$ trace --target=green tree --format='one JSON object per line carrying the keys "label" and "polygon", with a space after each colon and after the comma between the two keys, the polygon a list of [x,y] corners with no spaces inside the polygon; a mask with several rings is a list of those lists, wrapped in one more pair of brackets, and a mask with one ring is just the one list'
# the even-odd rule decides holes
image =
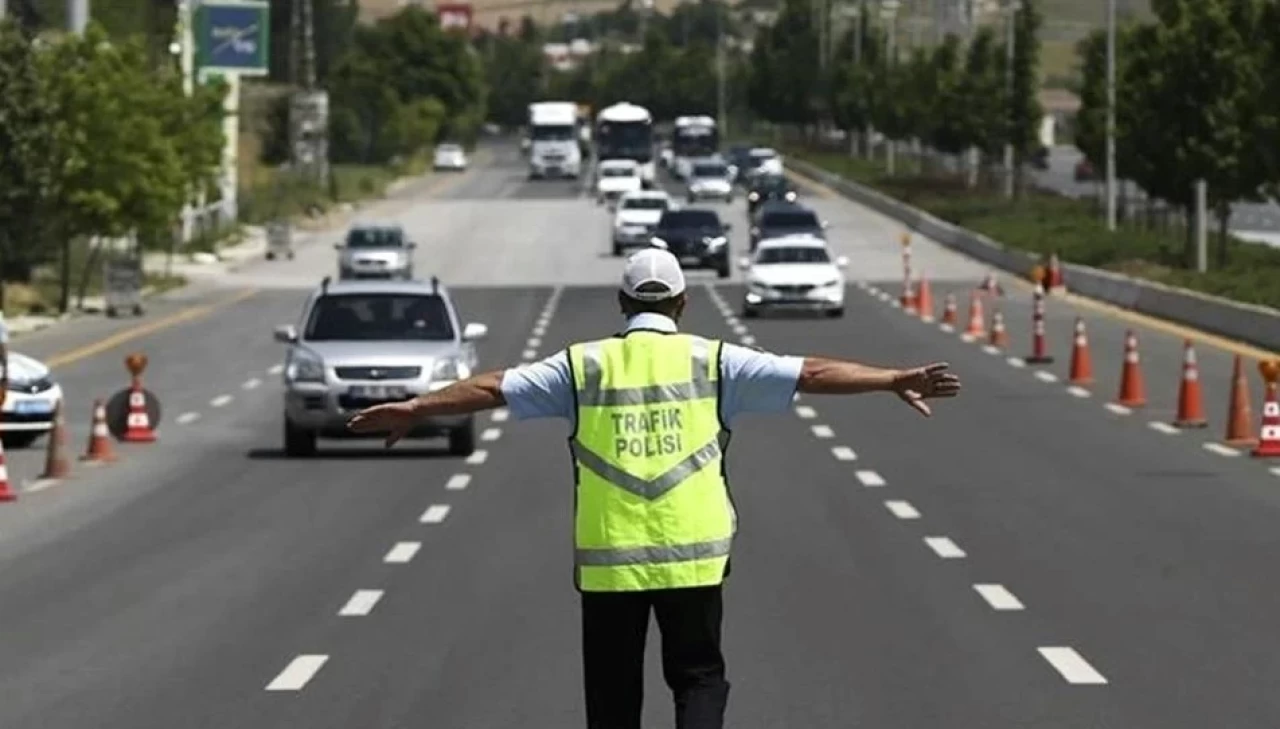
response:
{"label": "green tree", "polygon": [[1021,0],[1021,6],[1014,16],[1014,52],[1012,70],[1012,88],[1008,108],[1006,138],[1013,148],[1014,155],[1015,189],[1020,192],[1024,186],[1024,171],[1026,162],[1038,145],[1038,130],[1044,113],[1038,101],[1039,89],[1040,29],[1043,23],[1043,17],[1039,9],[1039,0]]}
{"label": "green tree", "polygon": [[1000,50],[994,31],[989,28],[982,28],[973,37],[968,48],[958,90],[961,121],[959,126],[966,145],[976,147],[983,156],[992,157],[997,155],[1003,139],[1001,120],[1007,103],[1007,91],[1001,71]]}
{"label": "green tree", "polygon": [[514,127],[525,123],[528,104],[536,100],[542,93],[545,81],[546,70],[541,51],[538,45],[510,37],[492,36],[487,39],[485,51],[486,61],[485,66],[489,99],[488,116],[491,121],[506,126]]}
{"label": "green tree", "polygon": [[822,79],[814,71],[819,68],[818,40],[810,3],[803,0],[784,0],[776,21],[771,27],[762,30],[757,42],[758,47],[753,55],[752,108],[761,117],[774,123],[807,126],[816,121]]}

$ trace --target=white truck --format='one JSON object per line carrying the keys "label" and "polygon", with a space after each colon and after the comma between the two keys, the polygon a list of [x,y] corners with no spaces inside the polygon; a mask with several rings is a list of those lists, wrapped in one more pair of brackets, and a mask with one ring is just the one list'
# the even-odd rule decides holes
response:
{"label": "white truck", "polygon": [[582,171],[582,156],[579,144],[578,123],[578,105],[572,102],[546,101],[529,104],[528,134],[530,139],[529,158],[529,178],[534,179],[561,177],[578,178]]}
{"label": "white truck", "polygon": [[656,183],[656,171],[652,115],[646,108],[624,101],[602,109],[596,117],[595,140],[595,157],[598,163],[611,159],[632,160],[639,166],[640,176],[646,189],[651,189]]}
{"label": "white truck", "polygon": [[687,180],[690,174],[690,165],[694,159],[710,157],[717,155],[719,144],[719,132],[716,121],[708,116],[681,116],[674,119],[671,144],[672,152],[672,173],[677,179]]}

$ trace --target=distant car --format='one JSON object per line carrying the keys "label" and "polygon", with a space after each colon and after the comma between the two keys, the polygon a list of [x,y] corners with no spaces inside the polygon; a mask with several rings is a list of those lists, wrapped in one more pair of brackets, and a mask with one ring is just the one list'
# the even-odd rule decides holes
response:
{"label": "distant car", "polygon": [[749,163],[749,152],[753,148],[749,145],[735,144],[737,145],[730,145],[725,152],[725,156],[728,163],[733,166],[735,173],[735,181],[740,181],[741,175],[746,169]]}
{"label": "distant car", "polygon": [[403,229],[397,225],[360,224],[352,226],[346,235],[345,242],[334,244],[339,253],[338,262],[339,279],[411,279],[413,275],[413,254],[416,244],[408,240]]}
{"label": "distant car", "polygon": [[727,278],[731,275],[730,248],[728,234],[731,226],[721,220],[715,211],[701,208],[685,208],[664,212],[650,240],[651,245],[668,250],[680,260],[682,267],[694,269],[715,269],[719,278]]}
{"label": "distant car", "polygon": [[434,170],[446,170],[465,171],[468,165],[468,161],[464,150],[461,145],[448,143],[444,143],[437,146],[434,153]]}
{"label": "distant car", "polygon": [[731,203],[734,197],[732,175],[732,170],[728,164],[717,159],[695,159],[689,166],[686,195],[689,203],[710,198],[723,200],[727,203]]}
{"label": "distant car", "polygon": [[664,213],[672,207],[670,195],[660,190],[642,190],[626,193],[619,199],[612,226],[612,251],[615,256],[622,255],[628,248],[649,246],[653,232]]}
{"label": "distant car", "polygon": [[1094,168],[1087,158],[1081,158],[1075,166],[1074,171],[1074,180],[1077,182],[1087,182],[1096,180],[1097,178]]}
{"label": "distant car", "polygon": [[8,355],[9,383],[0,412],[0,436],[5,447],[22,448],[29,446],[52,429],[55,411],[63,399],[63,390],[53,378],[48,366],[32,357],[11,350]]}
{"label": "distant car", "polygon": [[752,256],[742,258],[738,263],[745,272],[746,286],[742,311],[744,317],[755,317],[764,310],[785,309],[822,312],[830,317],[842,317],[844,313],[845,278],[842,270],[849,264],[844,256],[833,259],[824,240],[816,236],[801,234],[761,240]]}
{"label": "distant car", "polygon": [[745,164],[741,167],[740,180],[745,184],[749,184],[753,177],[762,174],[779,175],[783,173],[782,159],[776,150],[766,147],[757,147],[749,150],[746,157]]}
{"label": "distant car", "polygon": [[761,205],[771,201],[794,202],[798,199],[798,194],[794,186],[783,175],[757,175],[747,187],[747,201],[748,217],[752,216]]}
{"label": "distant car", "polygon": [[598,203],[614,202],[625,193],[643,190],[643,184],[638,163],[632,160],[604,160],[599,163],[597,169],[596,195]]}
{"label": "distant car", "polygon": [[[294,457],[314,455],[318,438],[361,438],[347,430],[346,423],[356,411],[375,404],[406,400],[470,377],[478,365],[474,343],[488,334],[486,325],[475,323],[462,324],[449,292],[435,278],[430,282],[333,282],[327,278],[306,301],[298,327],[289,325],[276,328],[275,339],[288,345],[284,368],[283,443],[285,454]],[[411,432],[409,438],[447,437],[450,455],[467,456],[475,450],[475,425],[472,415],[430,417]]]}
{"label": "distant car", "polygon": [[760,240],[794,234],[809,234],[819,238],[825,238],[825,231],[828,226],[826,222],[818,218],[815,212],[797,203],[773,201],[762,204],[758,207],[749,233],[752,252]]}

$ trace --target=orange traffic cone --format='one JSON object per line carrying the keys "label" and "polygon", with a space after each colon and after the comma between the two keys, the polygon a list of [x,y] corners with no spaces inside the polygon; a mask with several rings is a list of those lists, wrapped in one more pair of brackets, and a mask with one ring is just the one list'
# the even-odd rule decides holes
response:
{"label": "orange traffic cone", "polygon": [[954,294],[948,293],[944,299],[944,308],[942,320],[942,324],[951,327],[956,326],[958,319],[957,303]]}
{"label": "orange traffic cone", "polygon": [[[1266,382],[1266,391],[1261,422],[1259,442],[1252,452],[1253,457],[1280,457],[1280,395],[1276,379],[1272,376]],[[1276,363],[1264,363],[1265,367]]]}
{"label": "orange traffic cone", "polygon": [[44,479],[62,479],[69,475],[70,467],[65,455],[66,445],[65,418],[63,412],[63,403],[60,399],[55,407],[53,426],[49,434],[45,469],[39,478]]}
{"label": "orange traffic cone", "polygon": [[8,474],[2,439],[0,441],[0,502],[7,502],[16,501],[18,497],[17,493],[11,489]]}
{"label": "orange traffic cone", "polygon": [[989,340],[990,346],[1000,349],[1005,348],[1008,344],[1008,338],[1004,323],[1003,314],[999,309],[994,309],[992,316],[992,323]]}
{"label": "orange traffic cone", "polygon": [[1224,444],[1242,447],[1251,447],[1258,443],[1253,427],[1250,400],[1248,393],[1248,381],[1243,369],[1243,358],[1236,354],[1234,361],[1226,435]]}
{"label": "orange traffic cone", "polygon": [[978,290],[986,294],[993,296],[1003,296],[1003,292],[1002,288],[995,277],[994,273],[988,272],[979,286]]}
{"label": "orange traffic cone", "polygon": [[982,303],[980,298],[975,293],[971,293],[970,298],[970,307],[968,325],[965,334],[966,337],[980,338],[984,336],[985,330]]}
{"label": "orange traffic cone", "polygon": [[1124,361],[1119,395],[1116,401],[1117,404],[1128,407],[1141,407],[1145,405],[1145,390],[1140,365],[1137,337],[1131,330],[1126,332]]}
{"label": "orange traffic cone", "polygon": [[918,312],[922,321],[929,322],[934,321],[934,305],[929,282],[928,277],[921,277],[919,285],[918,299],[916,303]]}
{"label": "orange traffic cone", "polygon": [[912,281],[908,278],[904,279],[903,290],[900,301],[901,306],[904,311],[910,313],[915,313],[916,309],[916,298]]}
{"label": "orange traffic cone", "polygon": [[1093,383],[1091,355],[1084,322],[1081,318],[1077,318],[1075,324],[1074,340],[1072,354],[1070,374],[1070,383],[1077,385],[1089,385]]}
{"label": "orange traffic cone", "polygon": [[1060,261],[1056,252],[1050,254],[1047,269],[1047,278],[1048,290],[1053,293],[1057,293],[1065,291],[1065,284]]}
{"label": "orange traffic cone", "polygon": [[146,408],[146,396],[139,379],[135,378],[131,386],[128,399],[128,412],[125,432],[121,440],[128,442],[154,442],[157,438],[151,424]]}
{"label": "orange traffic cone", "polygon": [[1044,319],[1045,315],[1045,291],[1038,283],[1034,291],[1033,316],[1033,350],[1030,356],[1023,359],[1027,364],[1047,364],[1053,362],[1053,357],[1048,353]]}
{"label": "orange traffic cone", "polygon": [[81,461],[94,462],[113,462],[115,457],[110,440],[110,435],[107,423],[105,407],[101,400],[95,400],[91,432],[85,454],[81,456]]}
{"label": "orange traffic cone", "polygon": [[1178,413],[1174,425],[1181,428],[1201,428],[1207,426],[1202,397],[1202,393],[1195,351],[1191,340],[1186,340],[1184,344],[1184,352],[1183,373],[1179,390]]}

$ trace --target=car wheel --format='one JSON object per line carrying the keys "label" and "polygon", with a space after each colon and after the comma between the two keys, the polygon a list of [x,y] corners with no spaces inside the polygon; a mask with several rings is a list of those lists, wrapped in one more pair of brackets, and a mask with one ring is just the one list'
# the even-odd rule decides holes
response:
{"label": "car wheel", "polygon": [[825,311],[827,318],[843,318],[844,314],[844,308],[842,307],[832,309]]}
{"label": "car wheel", "polygon": [[466,425],[451,430],[448,435],[450,456],[470,456],[475,450],[476,437],[474,421],[470,419]]}
{"label": "car wheel", "polygon": [[612,252],[613,256],[617,257],[622,256],[624,252],[623,247],[619,243],[615,241],[612,245]]}
{"label": "car wheel", "polygon": [[276,257],[274,252],[267,252],[265,258],[266,256],[266,260],[270,261],[274,261]]}
{"label": "car wheel", "polygon": [[743,318],[753,319],[759,316],[758,310],[755,307],[745,306],[745,304],[742,310],[742,314]]}
{"label": "car wheel", "polygon": [[688,204],[692,204],[696,203],[696,197],[692,195],[688,195],[690,196],[687,196],[687,202]]}
{"label": "car wheel", "polygon": [[24,431],[20,432],[5,433],[0,438],[3,442],[4,448],[21,449],[30,447],[45,433],[39,432]]}
{"label": "car wheel", "polygon": [[286,418],[284,424],[284,452],[287,457],[307,457],[315,454],[317,449],[317,436],[315,432],[299,428]]}
{"label": "car wheel", "polygon": [[730,277],[731,273],[731,269],[727,261],[725,261],[718,264],[716,269],[717,277],[720,279],[726,279]]}

